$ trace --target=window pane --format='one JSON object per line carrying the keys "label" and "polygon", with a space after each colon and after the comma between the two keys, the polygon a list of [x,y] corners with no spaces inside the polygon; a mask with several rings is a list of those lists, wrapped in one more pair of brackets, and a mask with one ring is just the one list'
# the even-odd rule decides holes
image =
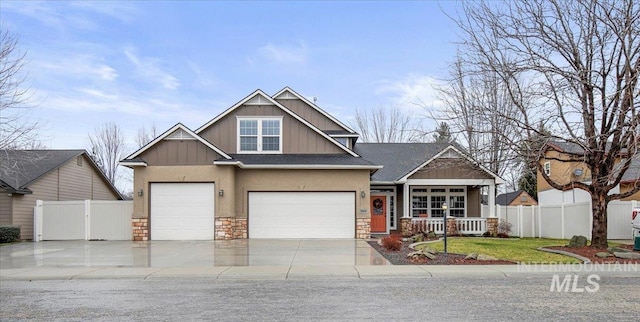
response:
{"label": "window pane", "polygon": [[455,217],[464,217],[464,209],[452,209],[449,211],[449,215]]}
{"label": "window pane", "polygon": [[265,151],[278,151],[280,150],[279,143],[279,137],[263,137],[262,140],[262,150]]}
{"label": "window pane", "polygon": [[450,192],[464,192],[464,189],[462,188],[452,188],[451,187]]}
{"label": "window pane", "polygon": [[459,208],[464,209],[464,196],[451,196],[450,199],[450,203],[449,207],[452,208]]}
{"label": "window pane", "polygon": [[280,121],[278,120],[263,120],[262,123],[262,135],[267,135],[271,136],[274,135],[279,136],[280,132]]}
{"label": "window pane", "polygon": [[443,213],[442,209],[432,209],[431,213],[431,217],[443,217]]}
{"label": "window pane", "polygon": [[[446,200],[446,196],[431,196],[431,208],[434,209],[441,209],[443,202],[444,204]],[[451,207],[450,205],[447,206]]]}
{"label": "window pane", "polygon": [[432,187],[431,192],[446,192],[446,189],[442,188],[433,188]]}
{"label": "window pane", "polygon": [[240,150],[243,151],[257,151],[257,137],[241,137],[240,140]]}
{"label": "window pane", "polygon": [[240,120],[240,134],[241,136],[246,135],[255,135],[259,134],[257,129],[258,125],[257,120]]}

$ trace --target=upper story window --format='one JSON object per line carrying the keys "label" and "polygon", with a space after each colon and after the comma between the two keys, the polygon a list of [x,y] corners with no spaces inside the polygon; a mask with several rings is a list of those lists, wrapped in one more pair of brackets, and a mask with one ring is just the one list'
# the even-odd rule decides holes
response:
{"label": "upper story window", "polygon": [[545,162],[543,168],[546,175],[549,176],[551,171],[551,166],[550,162]]}
{"label": "upper story window", "polygon": [[345,137],[334,137],[334,139],[344,146],[349,147],[349,139]]}
{"label": "upper story window", "polygon": [[282,153],[282,118],[276,118],[244,117],[238,119],[238,153]]}

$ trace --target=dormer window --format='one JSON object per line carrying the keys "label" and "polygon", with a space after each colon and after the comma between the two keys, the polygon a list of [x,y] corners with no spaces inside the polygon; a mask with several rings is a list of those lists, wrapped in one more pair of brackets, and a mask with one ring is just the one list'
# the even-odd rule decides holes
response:
{"label": "dormer window", "polygon": [[238,153],[282,153],[282,118],[275,118],[271,117],[267,118],[255,117],[238,117]]}

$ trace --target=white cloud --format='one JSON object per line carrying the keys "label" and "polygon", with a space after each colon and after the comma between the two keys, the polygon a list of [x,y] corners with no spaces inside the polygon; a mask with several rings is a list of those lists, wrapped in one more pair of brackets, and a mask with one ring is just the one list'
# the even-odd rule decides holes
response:
{"label": "white cloud", "polygon": [[[257,53],[271,63],[288,65],[291,64],[301,64],[306,62],[308,55],[308,50],[305,44],[302,42],[292,46],[278,46],[270,42],[259,48]],[[253,59],[249,58],[248,61],[253,64]]]}
{"label": "white cloud", "polygon": [[70,77],[96,79],[100,80],[113,81],[118,77],[117,71],[113,68],[103,63],[101,58],[89,54],[81,55],[66,55],[62,57],[53,58],[50,54],[45,57],[39,57],[33,62],[39,69],[38,74],[48,73],[52,73],[55,78]]}
{"label": "white cloud", "polygon": [[124,49],[124,54],[135,67],[135,71],[134,72],[140,80],[150,83],[155,83],[165,88],[165,89],[174,90],[180,86],[180,83],[177,78],[162,69],[159,65],[162,63],[160,59],[152,57],[139,57],[134,47],[130,46]]}
{"label": "white cloud", "polygon": [[54,28],[62,32],[67,31],[68,28],[82,30],[99,30],[100,26],[96,21],[96,16],[104,16],[124,22],[128,22],[132,21],[136,12],[136,8],[129,3],[117,1],[103,1],[97,2],[85,1],[71,2],[49,1],[3,1],[3,10],[9,10],[31,18],[38,21],[47,27]]}
{"label": "white cloud", "polygon": [[374,93],[379,96],[385,96],[389,102],[402,108],[413,108],[436,107],[442,106],[443,102],[438,97],[436,87],[441,85],[441,82],[431,76],[415,74],[410,74],[402,79],[396,80],[385,80],[379,81]]}

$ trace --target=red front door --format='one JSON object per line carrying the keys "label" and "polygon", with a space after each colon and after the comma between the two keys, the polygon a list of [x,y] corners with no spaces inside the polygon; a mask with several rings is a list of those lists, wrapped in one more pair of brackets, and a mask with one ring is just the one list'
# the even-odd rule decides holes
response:
{"label": "red front door", "polygon": [[387,196],[383,195],[371,195],[370,198],[371,225],[371,233],[387,233]]}

